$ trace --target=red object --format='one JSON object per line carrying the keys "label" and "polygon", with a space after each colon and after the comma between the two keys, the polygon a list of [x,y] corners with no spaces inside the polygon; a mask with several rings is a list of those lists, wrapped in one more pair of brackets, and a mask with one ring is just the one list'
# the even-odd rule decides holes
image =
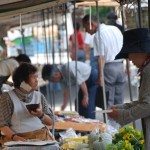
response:
{"label": "red object", "polygon": [[[83,33],[80,31],[76,31],[76,40],[75,39],[75,33],[70,36],[70,39],[69,39],[72,44],[72,49],[74,49],[74,51],[76,47],[77,51],[79,49],[84,49],[84,42]],[[76,46],[75,47],[75,42],[76,42]]]}

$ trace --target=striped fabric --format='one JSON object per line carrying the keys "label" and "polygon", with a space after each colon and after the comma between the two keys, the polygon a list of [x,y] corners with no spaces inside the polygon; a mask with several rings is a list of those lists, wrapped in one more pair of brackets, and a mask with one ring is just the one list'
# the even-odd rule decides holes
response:
{"label": "striped fabric", "polygon": [[[6,125],[9,126],[11,125],[11,117],[13,113],[13,104],[7,92],[6,92],[0,95],[0,127],[2,127]],[[14,91],[20,100],[25,102],[28,103],[32,100],[33,92],[29,94],[25,94],[23,93],[18,89],[14,89]],[[44,96],[44,95],[41,94],[41,102],[43,109],[44,113],[48,115],[52,118],[52,116],[51,111],[50,111],[46,100]]]}

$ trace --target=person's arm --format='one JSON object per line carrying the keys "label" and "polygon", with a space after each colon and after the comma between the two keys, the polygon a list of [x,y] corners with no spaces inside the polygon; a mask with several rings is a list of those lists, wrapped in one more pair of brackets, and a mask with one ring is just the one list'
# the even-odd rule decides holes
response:
{"label": "person's arm", "polygon": [[68,101],[69,94],[68,89],[64,89],[63,94],[63,103],[61,107],[61,110],[64,110],[66,108]]}
{"label": "person's arm", "polygon": [[143,70],[142,78],[142,82],[141,84],[139,96],[140,100],[132,103],[129,105],[128,103],[128,108],[126,109],[118,109],[114,108],[112,113],[108,114],[109,116],[118,122],[122,125],[129,123],[138,119],[141,118],[149,117],[150,115],[150,83],[150,65]]}
{"label": "person's arm", "polygon": [[98,84],[99,82],[100,86],[103,86],[104,85],[103,80],[104,76],[103,75],[103,71],[105,63],[105,61],[104,56],[100,55],[98,58],[98,68],[99,72],[98,79]]}
{"label": "person's arm", "polygon": [[139,103],[139,101],[133,101],[133,102],[121,104],[114,105],[109,108],[122,109],[128,109]]}
{"label": "person's arm", "polygon": [[2,126],[4,127],[0,127],[0,130],[5,137],[9,140],[16,141],[24,141],[27,139],[23,139],[25,138],[19,136],[14,132],[7,126]]}
{"label": "person's arm", "polygon": [[25,139],[21,137],[16,135],[15,132],[12,131],[9,126],[10,126],[11,118],[13,110],[13,105],[11,100],[10,102],[10,97],[7,92],[6,93],[2,93],[0,97],[0,130],[1,132],[7,139],[17,141],[24,141]]}
{"label": "person's arm", "polygon": [[49,115],[45,114],[42,109],[43,108],[37,108],[36,111],[31,111],[31,114],[38,117],[42,122],[44,124],[49,126],[52,125],[52,120]]}
{"label": "person's arm", "polygon": [[98,70],[99,72],[98,79],[97,83],[101,86],[105,85],[103,83],[103,78],[102,80],[103,76],[103,71],[105,63],[105,46],[104,42],[101,37],[102,36],[101,33],[99,38],[99,33],[97,32],[94,37],[94,41],[93,39],[94,45],[93,44],[94,48],[94,56],[98,56]]}
{"label": "person's arm", "polygon": [[35,111],[33,111],[30,113],[36,116],[40,118],[39,119],[43,122],[42,123],[49,126],[52,125],[53,119],[52,121],[53,117],[52,110],[51,111],[47,103],[46,99],[42,93],[41,95],[41,104],[42,106],[40,108],[36,109],[36,113]]}
{"label": "person's arm", "polygon": [[91,51],[90,46],[89,44],[85,44],[85,50],[84,48],[85,52],[86,61],[85,62],[89,64],[90,60],[90,49]]}
{"label": "person's arm", "polygon": [[83,82],[80,86],[81,90],[83,95],[82,104],[84,107],[87,107],[88,103],[88,98],[89,100],[88,95],[88,90],[85,82]]}
{"label": "person's arm", "polygon": [[124,125],[134,121],[138,119],[148,117],[150,114],[150,103],[146,102],[140,102],[131,107],[127,109],[116,109],[114,108],[112,113],[110,113],[107,115],[122,125]]}

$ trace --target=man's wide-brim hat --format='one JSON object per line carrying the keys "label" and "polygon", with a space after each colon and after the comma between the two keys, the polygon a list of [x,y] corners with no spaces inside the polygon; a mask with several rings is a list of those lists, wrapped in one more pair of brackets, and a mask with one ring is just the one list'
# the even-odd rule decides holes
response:
{"label": "man's wide-brim hat", "polygon": [[128,54],[131,53],[145,53],[150,54],[150,30],[147,28],[139,28],[135,29],[132,29],[124,32],[123,37],[124,38],[123,41],[123,46],[120,52],[117,54],[115,59],[126,58],[128,58]]}

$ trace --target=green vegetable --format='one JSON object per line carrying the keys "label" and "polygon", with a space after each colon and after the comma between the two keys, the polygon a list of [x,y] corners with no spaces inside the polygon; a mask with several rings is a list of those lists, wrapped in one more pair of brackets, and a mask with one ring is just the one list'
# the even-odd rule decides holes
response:
{"label": "green vegetable", "polygon": [[102,142],[103,140],[105,142],[105,146],[107,144],[111,144],[112,142],[112,138],[111,134],[104,132],[105,133],[101,133],[100,136],[102,138]]}
{"label": "green vegetable", "polygon": [[101,140],[103,139],[100,137],[99,136],[99,140],[94,141],[93,144],[93,150],[105,150],[105,142]]}
{"label": "green vegetable", "polygon": [[94,141],[98,140],[100,136],[99,133],[95,133],[91,132],[88,136],[89,143],[93,143]]}
{"label": "green vegetable", "polygon": [[142,132],[137,130],[138,129],[134,129],[133,126],[129,125],[125,126],[124,127],[119,129],[119,132],[114,135],[112,142],[112,144],[107,145],[107,146],[106,150],[144,150],[144,140]]}
{"label": "green vegetable", "polygon": [[76,146],[75,150],[83,150],[83,148],[88,148],[90,146],[88,144],[84,143],[80,143]]}

